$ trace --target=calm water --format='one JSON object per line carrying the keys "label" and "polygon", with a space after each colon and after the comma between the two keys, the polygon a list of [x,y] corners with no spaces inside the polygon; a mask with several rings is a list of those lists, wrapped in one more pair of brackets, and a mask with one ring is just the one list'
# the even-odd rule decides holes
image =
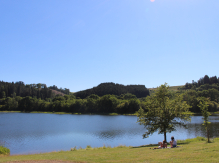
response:
{"label": "calm water", "polygon": [[[104,145],[113,147],[119,145],[136,146],[153,143],[156,143],[163,140],[163,135],[159,135],[155,133],[147,139],[142,139],[142,134],[145,132],[144,127],[136,123],[138,117],[134,116],[114,116],[92,115],[67,115],[45,114],[19,113],[0,113],[0,144],[3,144],[11,150],[11,154],[22,154],[46,152],[65,150],[69,150],[75,146],[85,148],[88,144],[92,147],[100,147]],[[193,138],[199,136],[205,136],[205,130],[203,125],[201,125],[203,121],[201,116],[194,116],[188,125],[189,129],[177,128],[178,130],[166,135],[169,142],[172,135],[177,139],[182,139]],[[210,126],[211,136],[219,136],[219,116],[211,116],[210,119],[211,123]]]}

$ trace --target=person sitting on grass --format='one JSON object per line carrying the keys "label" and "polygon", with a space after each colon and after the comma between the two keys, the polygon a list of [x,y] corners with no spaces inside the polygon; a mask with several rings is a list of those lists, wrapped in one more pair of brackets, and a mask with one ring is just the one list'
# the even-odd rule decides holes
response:
{"label": "person sitting on grass", "polygon": [[177,142],[175,140],[173,136],[172,135],[170,143],[172,149],[173,148],[177,146]]}
{"label": "person sitting on grass", "polygon": [[159,146],[158,148],[152,148],[155,149],[167,148],[167,142],[166,144],[165,140],[162,142],[158,142]]}

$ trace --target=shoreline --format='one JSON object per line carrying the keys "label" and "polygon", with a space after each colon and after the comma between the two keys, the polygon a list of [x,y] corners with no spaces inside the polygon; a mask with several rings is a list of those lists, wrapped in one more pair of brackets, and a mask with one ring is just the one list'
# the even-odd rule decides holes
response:
{"label": "shoreline", "polygon": [[112,113],[104,113],[100,114],[99,112],[99,114],[91,113],[76,113],[62,112],[43,112],[37,111],[29,112],[15,111],[0,111],[0,113],[36,113],[51,114],[65,114],[80,115],[108,115],[112,116],[119,115],[136,116],[137,116],[136,112],[135,114],[126,114]]}
{"label": "shoreline", "polygon": [[[99,113],[98,114],[94,113],[77,113],[61,112],[48,112],[34,111],[30,112],[16,111],[0,111],[0,113],[36,113],[51,114],[65,114],[80,115],[107,115],[114,116],[118,115],[131,116],[137,116],[137,113],[131,114],[127,114],[111,113],[101,113],[103,114]],[[192,111],[192,116],[202,116],[202,114],[200,113],[193,113]],[[218,115],[219,115],[219,112],[209,112],[212,114],[209,116]]]}

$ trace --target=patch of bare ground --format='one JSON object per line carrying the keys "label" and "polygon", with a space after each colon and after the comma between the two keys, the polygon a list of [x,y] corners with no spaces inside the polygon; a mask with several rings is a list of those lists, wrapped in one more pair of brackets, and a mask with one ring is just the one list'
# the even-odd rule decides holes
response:
{"label": "patch of bare ground", "polygon": [[55,95],[59,95],[64,96],[65,94],[56,90],[52,90],[51,88],[53,94],[54,93]]}

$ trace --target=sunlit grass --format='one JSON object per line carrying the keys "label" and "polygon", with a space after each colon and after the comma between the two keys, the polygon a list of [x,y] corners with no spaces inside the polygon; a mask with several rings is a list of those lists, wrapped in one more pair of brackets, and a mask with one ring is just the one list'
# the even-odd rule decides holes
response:
{"label": "sunlit grass", "polygon": [[153,145],[149,146],[133,147],[129,147],[121,145],[117,147],[104,146],[102,147],[92,147],[88,145],[85,149],[73,147],[70,151],[63,151],[37,154],[29,155],[5,156],[0,156],[0,162],[14,161],[35,160],[58,160],[69,161],[88,162],[92,163],[101,162],[118,162],[116,163],[124,162],[122,163],[129,162],[218,162],[219,158],[218,152],[219,150],[219,138],[214,138],[212,143],[207,143],[206,138],[198,137],[193,139],[179,140],[177,142],[180,147],[178,148],[157,149],[153,150]]}

